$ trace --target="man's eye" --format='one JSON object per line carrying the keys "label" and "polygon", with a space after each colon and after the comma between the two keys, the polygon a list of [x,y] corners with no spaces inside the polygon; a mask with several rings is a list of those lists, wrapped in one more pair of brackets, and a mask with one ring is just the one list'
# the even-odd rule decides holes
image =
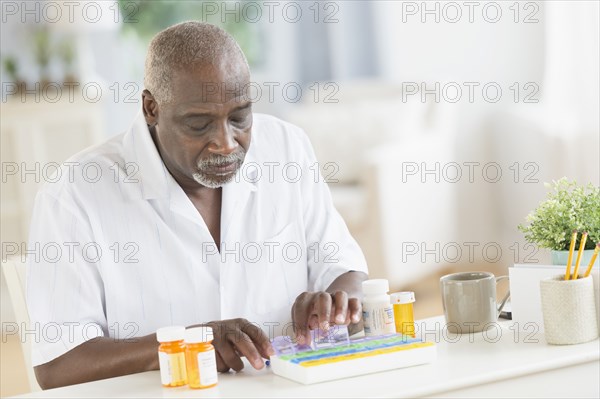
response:
{"label": "man's eye", "polygon": [[234,117],[230,118],[231,123],[238,125],[246,125],[249,120],[248,116],[243,116],[245,117]]}
{"label": "man's eye", "polygon": [[194,131],[198,132],[206,130],[206,128],[210,125],[208,124],[201,126],[191,126],[190,124],[189,128]]}

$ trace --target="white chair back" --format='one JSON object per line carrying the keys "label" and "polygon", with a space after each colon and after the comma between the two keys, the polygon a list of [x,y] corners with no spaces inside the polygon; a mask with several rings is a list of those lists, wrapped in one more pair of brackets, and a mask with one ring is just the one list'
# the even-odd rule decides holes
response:
{"label": "white chair back", "polygon": [[2,262],[2,271],[5,277],[9,295],[15,315],[19,333],[19,337],[26,367],[28,380],[31,392],[35,392],[41,390],[37,382],[32,365],[31,348],[30,338],[28,339],[22,333],[24,329],[31,332],[30,321],[26,301],[26,264],[20,256],[16,256],[9,258]]}

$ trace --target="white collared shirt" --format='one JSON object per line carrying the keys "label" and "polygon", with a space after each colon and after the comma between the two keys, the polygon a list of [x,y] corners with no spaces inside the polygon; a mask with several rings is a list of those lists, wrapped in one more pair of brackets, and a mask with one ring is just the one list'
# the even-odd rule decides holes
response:
{"label": "white collared shirt", "polygon": [[150,334],[161,326],[186,325],[241,317],[258,324],[270,337],[291,334],[291,308],[297,296],[304,291],[324,290],[340,275],[351,270],[368,272],[364,256],[333,205],[328,187],[321,174],[309,141],[301,129],[270,116],[255,114],[250,149],[236,179],[223,187],[221,218],[221,247],[219,252],[201,215],[165,167],[153,142],[141,112],[129,131],[69,158],[53,182],[47,182],[37,195],[28,248],[27,300],[32,323],[38,336],[33,346],[33,365],[45,364],[89,339],[104,335],[121,339]]}

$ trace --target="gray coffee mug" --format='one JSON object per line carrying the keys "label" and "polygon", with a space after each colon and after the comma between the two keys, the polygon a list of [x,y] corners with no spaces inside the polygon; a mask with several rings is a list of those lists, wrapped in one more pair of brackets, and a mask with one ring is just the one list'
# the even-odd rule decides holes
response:
{"label": "gray coffee mug", "polygon": [[443,305],[448,331],[459,334],[464,333],[479,332],[489,328],[496,322],[501,311],[509,297],[509,292],[503,299],[498,308],[496,304],[496,286],[497,282],[508,279],[508,276],[495,277],[491,272],[462,272],[447,275],[440,278],[440,286],[442,294]]}

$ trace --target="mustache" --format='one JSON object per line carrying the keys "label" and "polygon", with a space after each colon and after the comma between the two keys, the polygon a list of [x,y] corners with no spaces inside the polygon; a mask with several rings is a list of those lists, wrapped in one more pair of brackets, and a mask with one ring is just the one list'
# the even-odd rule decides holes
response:
{"label": "mustache", "polygon": [[241,164],[245,158],[246,152],[242,150],[235,153],[229,154],[225,156],[212,154],[208,157],[204,159],[199,159],[197,162],[197,169],[202,170],[208,168],[221,166],[233,163],[237,163]]}

